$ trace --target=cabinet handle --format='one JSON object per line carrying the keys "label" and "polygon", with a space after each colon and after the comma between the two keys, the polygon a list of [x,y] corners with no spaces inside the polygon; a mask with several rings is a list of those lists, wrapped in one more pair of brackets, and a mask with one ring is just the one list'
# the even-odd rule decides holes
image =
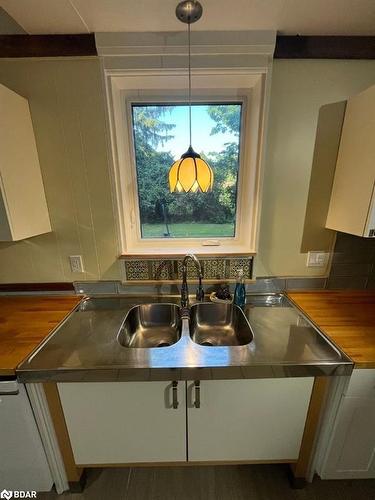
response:
{"label": "cabinet handle", "polygon": [[196,408],[200,408],[200,381],[196,381],[194,382],[195,392],[195,396],[194,407]]}
{"label": "cabinet handle", "polygon": [[179,404],[178,399],[178,383],[177,381],[173,381],[172,384],[172,394],[173,404],[172,402],[173,409],[177,409]]}

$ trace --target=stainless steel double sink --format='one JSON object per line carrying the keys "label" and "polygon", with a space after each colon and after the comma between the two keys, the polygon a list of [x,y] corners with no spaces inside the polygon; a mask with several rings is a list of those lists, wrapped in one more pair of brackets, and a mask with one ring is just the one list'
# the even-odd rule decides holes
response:
{"label": "stainless steel double sink", "polygon": [[[135,306],[129,311],[122,324],[117,336],[118,342],[123,346],[129,348],[165,348],[173,345],[181,338],[183,321],[180,317],[180,309],[176,304],[162,303],[144,304]],[[241,309],[237,305],[217,303],[197,303],[190,308],[189,335],[193,342],[202,346],[212,347],[219,346],[239,346],[249,344],[253,338],[253,334],[249,322]]]}

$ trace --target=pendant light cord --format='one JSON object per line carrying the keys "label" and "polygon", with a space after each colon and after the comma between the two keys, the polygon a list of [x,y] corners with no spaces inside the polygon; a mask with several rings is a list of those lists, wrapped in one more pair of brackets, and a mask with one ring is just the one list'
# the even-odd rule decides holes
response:
{"label": "pendant light cord", "polygon": [[188,64],[189,86],[189,98],[188,102],[189,106],[189,128],[190,146],[191,148],[192,142],[192,135],[191,104],[191,26],[189,22],[188,24]]}

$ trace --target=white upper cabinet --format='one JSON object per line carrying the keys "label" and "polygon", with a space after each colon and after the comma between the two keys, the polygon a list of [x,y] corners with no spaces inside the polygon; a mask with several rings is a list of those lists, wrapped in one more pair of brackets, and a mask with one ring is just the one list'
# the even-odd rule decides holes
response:
{"label": "white upper cabinet", "polygon": [[329,210],[326,223],[327,228],[364,237],[375,237],[375,196],[374,192],[375,176],[375,86],[373,86],[348,100],[344,120]]}
{"label": "white upper cabinet", "polygon": [[0,241],[17,241],[51,231],[51,227],[40,168],[28,101],[8,88],[0,84]]}

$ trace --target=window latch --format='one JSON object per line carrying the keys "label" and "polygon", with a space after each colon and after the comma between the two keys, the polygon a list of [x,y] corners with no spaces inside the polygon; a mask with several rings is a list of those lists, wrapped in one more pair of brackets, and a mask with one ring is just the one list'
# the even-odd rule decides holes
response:
{"label": "window latch", "polygon": [[202,242],[202,246],[220,246],[220,241],[215,239],[210,239]]}

